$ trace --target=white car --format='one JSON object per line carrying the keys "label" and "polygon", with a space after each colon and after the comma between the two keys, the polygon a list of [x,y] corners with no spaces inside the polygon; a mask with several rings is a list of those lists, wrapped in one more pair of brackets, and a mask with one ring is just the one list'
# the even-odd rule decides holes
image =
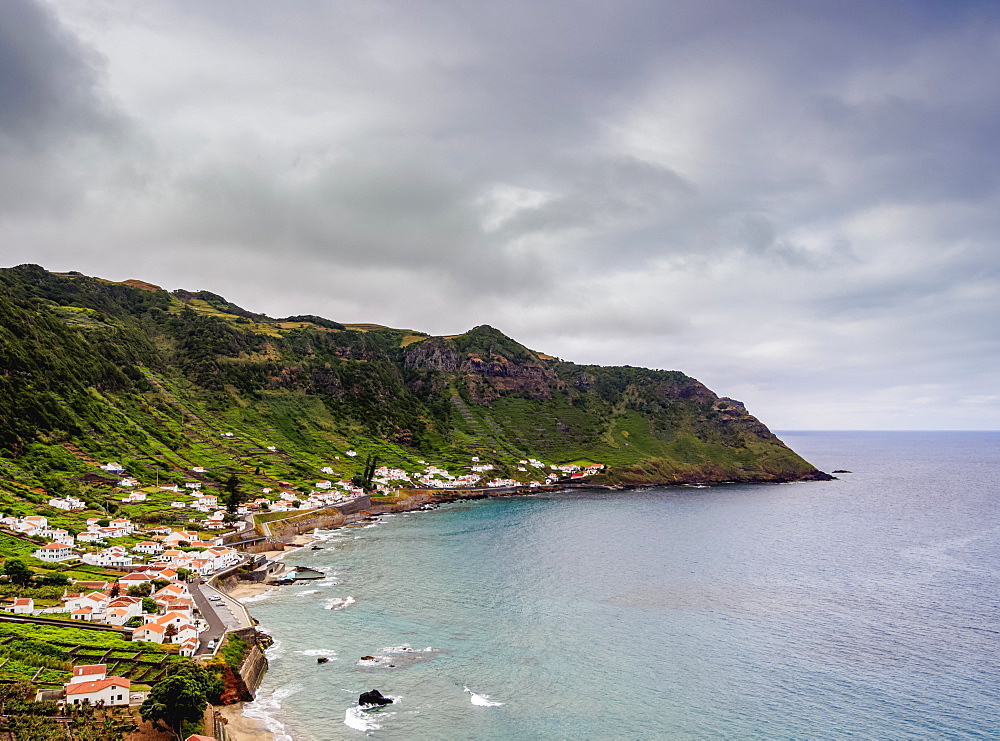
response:
{"label": "white car", "polygon": [[221,601],[221,597],[217,595],[211,595],[207,598],[211,601]]}

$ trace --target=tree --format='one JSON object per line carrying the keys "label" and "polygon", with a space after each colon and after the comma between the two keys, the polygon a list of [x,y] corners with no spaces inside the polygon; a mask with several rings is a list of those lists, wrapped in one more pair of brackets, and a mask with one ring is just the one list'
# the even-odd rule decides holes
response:
{"label": "tree", "polygon": [[158,614],[160,607],[157,602],[148,596],[142,596],[142,608],[145,613],[150,614]]}
{"label": "tree", "polygon": [[140,708],[140,714],[143,720],[161,723],[174,733],[177,739],[183,739],[184,725],[199,723],[207,705],[207,698],[204,683],[192,672],[182,672],[166,676],[154,686]]}
{"label": "tree", "polygon": [[356,486],[363,489],[366,493],[371,491],[374,487],[372,482],[378,461],[377,456],[368,456],[366,460],[365,466],[363,474],[354,476],[351,481]]}
{"label": "tree", "polygon": [[56,572],[54,573],[49,573],[36,578],[36,584],[43,586],[66,586],[70,584],[70,579],[64,574]]}
{"label": "tree", "polygon": [[7,576],[11,583],[22,586],[26,586],[30,584],[34,578],[34,573],[26,564],[22,559],[12,558],[14,559],[7,559],[4,563],[2,573]]}
{"label": "tree", "polygon": [[235,514],[238,508],[245,500],[245,496],[240,490],[240,480],[235,474],[231,474],[225,485],[225,492],[224,499],[228,513]]}
{"label": "tree", "polygon": [[129,586],[127,590],[127,595],[133,597],[148,597],[152,591],[152,585],[148,582],[145,583]]}
{"label": "tree", "polygon": [[116,581],[112,587],[110,593],[111,598],[115,598],[119,596],[121,591],[120,586]]}

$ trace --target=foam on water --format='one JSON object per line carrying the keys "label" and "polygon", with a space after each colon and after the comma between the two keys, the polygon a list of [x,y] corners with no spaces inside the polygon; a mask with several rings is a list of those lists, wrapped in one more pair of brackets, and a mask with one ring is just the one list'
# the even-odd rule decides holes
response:
{"label": "foam on water", "polygon": [[374,656],[369,659],[360,659],[357,663],[358,666],[367,667],[379,667],[388,666],[392,660],[389,656]]}
{"label": "foam on water", "polygon": [[314,594],[318,593],[321,590],[315,589],[311,589],[313,590],[307,590],[300,592],[298,592],[296,596],[302,596]]}
{"label": "foam on water", "polygon": [[473,705],[484,707],[498,707],[503,705],[505,703],[490,700],[488,695],[478,694],[466,686],[463,690],[471,696],[470,700]]}
{"label": "foam on water", "polygon": [[276,587],[272,587],[257,595],[250,596],[236,600],[243,604],[248,604],[263,601],[273,596],[276,592]]}
{"label": "foam on water", "polygon": [[415,649],[407,644],[400,645],[402,646],[386,647],[380,649],[380,653],[422,653],[437,652],[441,650],[431,647],[427,647],[423,649]]}
{"label": "foam on water", "polygon": [[290,684],[276,689],[270,694],[258,693],[257,698],[243,707],[243,716],[261,722],[274,737],[274,741],[294,741],[292,736],[288,734],[286,726],[276,717],[281,710],[281,700],[286,698],[302,690],[302,685]]}
{"label": "foam on water", "polygon": [[341,610],[355,603],[357,601],[351,596],[343,598],[334,598],[327,601],[325,609],[332,610]]}
{"label": "foam on water", "polygon": [[311,649],[309,650],[304,650],[296,651],[295,653],[306,656],[321,656],[335,659],[337,652],[332,649]]}
{"label": "foam on water", "polygon": [[[364,732],[379,730],[381,726],[380,721],[393,716],[396,712],[384,710],[390,706],[367,705],[357,705],[346,710],[344,724],[353,729]],[[394,705],[399,703],[400,698],[396,696],[384,695],[392,700]]]}

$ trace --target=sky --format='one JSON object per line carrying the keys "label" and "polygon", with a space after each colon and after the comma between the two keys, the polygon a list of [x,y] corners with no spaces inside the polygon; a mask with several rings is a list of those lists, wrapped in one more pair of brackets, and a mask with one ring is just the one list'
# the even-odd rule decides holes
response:
{"label": "sky", "polygon": [[683,370],[722,395],[739,399],[772,429],[1000,429],[1000,203],[1000,7],[997,3],[712,0],[398,1],[6,0],[0,6],[0,267],[29,263],[117,280],[137,278],[171,289],[208,290],[273,318],[304,313],[451,335],[487,323],[535,349],[575,362]]}

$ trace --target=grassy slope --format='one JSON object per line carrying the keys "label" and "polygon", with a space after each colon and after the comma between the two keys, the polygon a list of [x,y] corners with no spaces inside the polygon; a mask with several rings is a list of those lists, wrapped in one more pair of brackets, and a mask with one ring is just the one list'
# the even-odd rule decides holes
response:
{"label": "grassy slope", "polygon": [[[303,488],[330,476],[319,469],[330,465],[336,479],[358,474],[368,454],[378,456],[380,463],[417,471],[421,459],[463,474],[475,454],[497,466],[494,475],[517,475],[518,460],[530,455],[549,463],[585,459],[609,465],[606,482],[641,483],[698,480],[792,480],[813,470],[750,416],[717,410],[718,398],[682,373],[578,366],[535,353],[488,327],[442,341],[461,366],[442,370],[409,362],[429,340],[424,334],[369,325],[345,326],[313,316],[274,320],[245,311],[212,294],[145,290],[76,275],[53,275],[34,267],[0,270],[0,346],[12,372],[0,380],[7,395],[0,413],[20,421],[0,437],[0,507],[21,515],[56,494],[77,494],[98,510],[112,495],[107,486],[81,484],[81,475],[96,470],[94,463],[117,460],[144,483],[179,484],[196,479],[189,469],[202,465],[206,487],[218,485],[235,471],[251,493],[284,482]],[[121,509],[145,521],[184,524],[186,513],[168,506],[177,495],[155,493],[150,502]],[[469,358],[530,370],[543,379],[527,386],[468,367]],[[74,529],[80,517],[51,512],[56,523]]]}

